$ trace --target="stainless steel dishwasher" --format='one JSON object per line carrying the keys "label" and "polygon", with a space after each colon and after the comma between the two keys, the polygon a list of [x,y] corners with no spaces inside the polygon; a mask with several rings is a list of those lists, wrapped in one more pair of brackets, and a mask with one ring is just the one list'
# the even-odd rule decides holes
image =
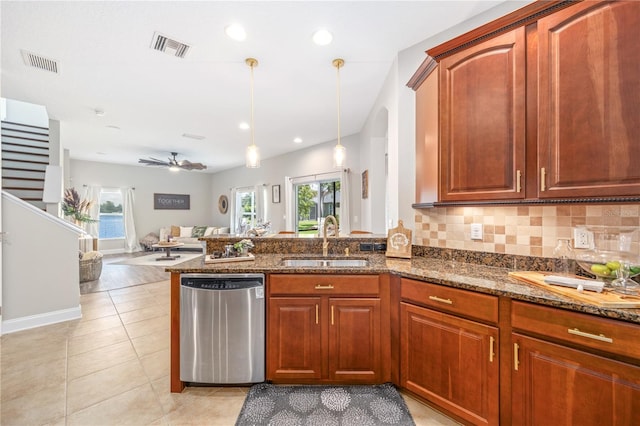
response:
{"label": "stainless steel dishwasher", "polygon": [[264,274],[182,274],[180,293],[180,380],[185,382],[215,384],[239,384],[263,382],[265,378],[265,309]]}

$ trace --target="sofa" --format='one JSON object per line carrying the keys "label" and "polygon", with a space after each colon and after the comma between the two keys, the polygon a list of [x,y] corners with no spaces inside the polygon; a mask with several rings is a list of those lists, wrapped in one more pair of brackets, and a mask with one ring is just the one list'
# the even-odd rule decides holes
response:
{"label": "sofa", "polygon": [[149,234],[143,238],[140,242],[146,249],[151,249],[151,246],[161,241],[166,241],[170,238],[173,242],[179,242],[185,244],[179,249],[199,250],[203,249],[202,241],[198,241],[200,237],[206,237],[214,235],[225,234],[229,233],[229,227],[199,226],[174,226],[160,228],[159,234]]}

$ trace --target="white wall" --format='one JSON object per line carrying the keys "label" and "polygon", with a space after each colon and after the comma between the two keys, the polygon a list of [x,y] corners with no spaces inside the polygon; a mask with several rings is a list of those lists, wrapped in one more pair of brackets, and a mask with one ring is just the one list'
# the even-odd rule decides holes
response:
{"label": "white wall", "polygon": [[[211,176],[212,190],[214,197],[214,224],[225,222],[225,226],[230,226],[230,211],[223,215],[218,211],[217,200],[222,194],[230,198],[231,188],[253,186],[259,184],[268,184],[269,188],[268,218],[272,224],[272,231],[277,232],[285,229],[284,176],[294,177],[312,174],[337,171],[332,164],[333,148],[336,144],[336,140],[313,146],[270,159],[262,159],[260,168],[254,169],[240,167],[217,173]],[[360,164],[360,140],[358,136],[341,137],[341,142],[347,150],[346,167],[351,170],[351,228],[356,229],[358,224],[353,222],[354,217],[360,217],[361,171]],[[281,203],[271,203],[271,185],[281,185]]]}
{"label": "white wall", "polygon": [[[186,171],[172,172],[165,168],[121,165],[77,160],[69,161],[69,181],[65,183],[65,187],[74,187],[82,194],[84,185],[93,185],[108,188],[135,187],[135,197],[134,218],[138,240],[150,232],[158,233],[159,228],[174,225],[190,226],[195,225],[228,226],[214,217],[212,213],[214,202],[217,207],[217,199],[211,189],[211,174],[195,171]],[[153,210],[153,193],[190,194],[190,210]],[[124,248],[124,240],[100,241],[99,250],[106,251]]]}
{"label": "white wall", "polygon": [[78,238],[80,231],[71,225],[64,223],[48,213],[43,212],[9,194],[2,193],[2,228],[7,234],[3,239],[2,300],[2,333],[6,333],[81,317],[80,304],[78,249]]}
{"label": "white wall", "polygon": [[[399,52],[393,64],[375,103],[360,134],[364,148],[364,144],[376,144],[376,137],[380,137],[378,129],[379,123],[377,119],[381,111],[387,110],[388,114],[387,138],[389,183],[387,198],[388,219],[395,227],[399,219],[403,220],[406,227],[414,227],[414,211],[411,206],[415,201],[415,94],[406,84],[427,56],[425,51],[444,42],[522,7],[532,1],[505,1],[505,2],[460,24]],[[362,169],[373,170],[373,157],[369,156],[362,159]],[[380,208],[377,203],[368,203],[372,213]],[[375,220],[373,213],[371,218],[372,228],[377,229],[379,219]]]}

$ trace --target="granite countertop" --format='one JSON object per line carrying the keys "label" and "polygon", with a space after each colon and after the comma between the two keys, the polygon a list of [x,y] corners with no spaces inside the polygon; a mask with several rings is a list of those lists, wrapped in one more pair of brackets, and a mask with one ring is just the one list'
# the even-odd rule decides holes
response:
{"label": "granite countertop", "polygon": [[165,269],[169,272],[186,273],[253,273],[258,272],[273,273],[371,274],[390,273],[417,280],[499,296],[506,296],[516,300],[521,300],[584,313],[640,324],[640,309],[605,308],[562,296],[533,285],[514,280],[508,276],[511,269],[415,256],[411,259],[388,258],[383,254],[373,254],[369,255],[355,254],[349,257],[355,259],[364,258],[369,260],[369,266],[356,268],[344,267],[337,268],[297,267],[282,267],[282,259],[322,257],[317,255],[293,255],[278,253],[269,254],[255,254],[255,260],[251,261],[205,264],[202,256]]}

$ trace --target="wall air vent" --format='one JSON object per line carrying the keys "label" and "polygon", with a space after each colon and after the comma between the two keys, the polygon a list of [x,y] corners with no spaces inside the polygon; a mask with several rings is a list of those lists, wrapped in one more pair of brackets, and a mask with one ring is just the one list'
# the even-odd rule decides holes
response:
{"label": "wall air vent", "polygon": [[151,46],[152,49],[169,54],[169,55],[174,56],[181,58],[184,58],[188,52],[190,48],[190,46],[186,44],[170,38],[155,31],[152,41]]}
{"label": "wall air vent", "polygon": [[56,60],[48,58],[23,50],[21,52],[25,65],[46,71],[52,72],[58,74],[59,70],[58,62]]}

